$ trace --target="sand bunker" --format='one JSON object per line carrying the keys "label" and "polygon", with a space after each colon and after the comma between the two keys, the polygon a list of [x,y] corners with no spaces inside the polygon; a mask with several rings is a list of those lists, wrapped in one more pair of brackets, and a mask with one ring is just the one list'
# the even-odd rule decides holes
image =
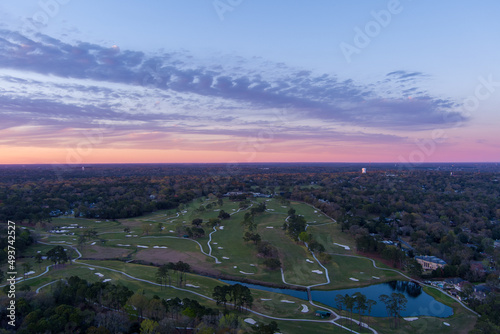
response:
{"label": "sand bunker", "polygon": [[355,281],[359,281],[359,279],[353,278],[352,277],[348,279],[351,279],[349,280]]}
{"label": "sand bunker", "polygon": [[308,306],[304,304],[302,304],[302,308],[301,312],[303,313],[307,313],[309,310]]}
{"label": "sand bunker", "polygon": [[96,273],[94,274],[100,277],[103,277],[104,275],[100,273]]}
{"label": "sand bunker", "polygon": [[129,244],[117,244],[117,246],[128,247],[131,245]]}
{"label": "sand bunker", "polygon": [[96,269],[92,267],[88,267],[89,270],[94,270]]}
{"label": "sand bunker", "polygon": [[153,248],[160,249],[158,248],[165,249],[168,247],[164,246],[154,246]]}
{"label": "sand bunker", "polygon": [[194,288],[198,288],[200,287],[192,284],[185,284],[185,286]]}
{"label": "sand bunker", "polygon": [[404,320],[412,322],[411,321],[419,320],[418,319],[418,317],[407,317],[402,319],[404,319]]}
{"label": "sand bunker", "polygon": [[104,279],[103,282],[107,282],[111,281],[111,279]]}
{"label": "sand bunker", "polygon": [[443,322],[443,325],[448,326],[450,326],[450,324],[446,322]]}
{"label": "sand bunker", "polygon": [[246,275],[252,275],[255,273],[249,273],[241,271],[239,272]]}
{"label": "sand bunker", "polygon": [[333,244],[341,247],[342,247],[346,250],[350,250],[350,247],[348,246],[336,243]]}
{"label": "sand bunker", "polygon": [[314,263],[315,262],[309,259],[306,259],[306,262],[310,263]]}
{"label": "sand bunker", "polygon": [[286,303],[296,303],[293,301],[285,300],[281,300],[281,302]]}
{"label": "sand bunker", "polygon": [[372,276],[373,279],[380,279],[380,277]]}
{"label": "sand bunker", "polygon": [[223,247],[219,246],[218,249],[223,249]]}
{"label": "sand bunker", "polygon": [[265,227],[268,229],[274,229],[274,227],[270,226]]}
{"label": "sand bunker", "polygon": [[257,323],[254,319],[250,318],[246,318],[245,320],[244,318],[244,322],[249,323],[247,324],[255,325]]}
{"label": "sand bunker", "polygon": [[269,301],[273,299],[265,298],[261,298],[261,301]]}
{"label": "sand bunker", "polygon": [[224,226],[220,226],[219,229],[222,230],[224,229]]}
{"label": "sand bunker", "polygon": [[229,257],[224,257],[226,256],[222,257],[224,259],[229,259]]}
{"label": "sand bunker", "polygon": [[141,245],[137,245],[137,247],[142,248],[150,248],[147,246]]}
{"label": "sand bunker", "polygon": [[317,270],[312,270],[313,273],[322,274],[323,274],[323,271]]}
{"label": "sand bunker", "polygon": [[93,242],[89,245],[95,245],[96,243],[97,242]]}

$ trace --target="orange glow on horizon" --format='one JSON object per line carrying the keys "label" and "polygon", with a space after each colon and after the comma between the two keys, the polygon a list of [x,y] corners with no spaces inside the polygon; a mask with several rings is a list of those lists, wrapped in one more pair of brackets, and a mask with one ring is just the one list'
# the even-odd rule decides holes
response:
{"label": "orange glow on horizon", "polygon": [[[408,156],[408,148],[393,151],[381,149],[381,154],[369,147],[351,147],[340,147],[336,152],[317,149],[305,150],[293,152],[253,152],[176,150],[128,149],[100,149],[94,148],[87,152],[78,152],[73,149],[20,147],[0,147],[0,164],[76,164],[123,163],[247,163],[270,162],[399,162],[398,157],[400,153],[404,157]],[[464,159],[465,155],[460,152],[448,152],[427,158],[424,162],[440,162],[495,161],[491,158],[499,158],[488,151],[484,150],[471,155],[467,154],[468,159]]]}

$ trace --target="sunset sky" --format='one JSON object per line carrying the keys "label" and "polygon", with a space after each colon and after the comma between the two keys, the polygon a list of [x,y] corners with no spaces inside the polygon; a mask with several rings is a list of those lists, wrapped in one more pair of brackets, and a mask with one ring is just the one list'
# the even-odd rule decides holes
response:
{"label": "sunset sky", "polygon": [[189,0],[153,1],[111,0],[27,0],[0,2],[0,164],[58,163],[84,164],[101,163],[243,162],[500,162],[500,19],[500,1],[389,1]]}

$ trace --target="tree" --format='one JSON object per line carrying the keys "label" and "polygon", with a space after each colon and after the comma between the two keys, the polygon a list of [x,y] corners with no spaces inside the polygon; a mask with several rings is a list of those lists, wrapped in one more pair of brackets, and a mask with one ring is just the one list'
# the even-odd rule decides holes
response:
{"label": "tree", "polygon": [[405,310],[407,301],[406,297],[400,293],[392,293],[391,296],[383,295],[379,296],[380,301],[384,303],[389,316],[394,316],[394,327],[397,328],[401,312]]}
{"label": "tree", "polygon": [[55,265],[62,263],[64,263],[68,261],[68,257],[66,252],[62,246],[56,246],[47,252],[47,257],[50,261],[54,262]]}
{"label": "tree", "polygon": [[254,244],[258,244],[261,240],[261,236],[260,235],[256,233],[246,232],[243,238],[245,242],[246,241],[253,241]]}
{"label": "tree", "polygon": [[256,323],[258,324],[251,325],[252,331],[253,334],[273,334],[280,331],[278,325],[275,321],[271,321],[270,323],[266,325],[261,323]]}
{"label": "tree", "polygon": [[220,224],[221,220],[218,218],[210,218],[207,223],[206,222],[207,227],[213,227],[219,224]]}
{"label": "tree", "polygon": [[157,333],[157,328],[159,325],[159,323],[155,321],[148,319],[146,319],[141,322],[140,333],[143,334],[152,334]]}
{"label": "tree", "polygon": [[[368,317],[370,316],[372,308],[376,303],[377,305],[377,302],[373,300],[369,299],[366,301],[367,307],[367,313]],[[369,317],[368,319],[368,328],[369,326]]]}
{"label": "tree", "polygon": [[346,310],[348,310],[350,311],[350,315],[349,317],[352,322],[352,315],[355,304],[355,298],[350,296],[347,294],[346,293],[344,297],[345,299]]}
{"label": "tree", "polygon": [[142,291],[138,291],[138,292],[131,296],[127,302],[127,304],[133,307],[137,312],[139,319],[143,318],[143,311],[145,310],[149,303],[147,299],[143,294]]}
{"label": "tree", "polygon": [[148,233],[150,233],[152,229],[152,225],[148,223],[145,223],[141,225],[142,231],[143,229],[143,234],[148,235],[150,234]]}
{"label": "tree", "polygon": [[227,295],[229,291],[229,286],[215,286],[213,291],[212,296],[215,300],[217,305],[223,304],[224,308],[225,309],[226,309],[227,297]]}
{"label": "tree", "polygon": [[276,270],[281,267],[281,263],[279,259],[277,258],[267,258],[269,259],[265,259],[263,263],[269,270]]}
{"label": "tree", "polygon": [[356,292],[353,296],[355,299],[355,309],[358,311],[359,315],[359,326],[361,327],[362,318],[363,314],[367,309],[368,308],[367,303],[367,299],[365,295],[359,292]]}
{"label": "tree", "polygon": [[38,265],[38,269],[41,270],[41,263],[43,262],[43,258],[41,253],[37,253],[35,256],[35,261]]}
{"label": "tree", "polygon": [[197,226],[195,227],[199,227],[203,222],[204,221],[200,218],[196,218],[192,220],[192,225]]}
{"label": "tree", "polygon": [[161,286],[165,286],[167,283],[167,279],[168,281],[168,285],[170,285],[170,276],[168,271],[168,267],[165,263],[164,265],[160,266],[157,271],[156,273],[156,277],[158,284],[159,282]]}
{"label": "tree", "polygon": [[409,275],[415,277],[420,278],[422,275],[423,270],[421,264],[419,263],[414,259],[408,259],[406,265],[406,270],[407,270]]}
{"label": "tree", "polygon": [[24,262],[22,265],[23,269],[23,272],[24,280],[26,280],[26,273],[32,270],[33,268],[32,264],[28,262]]}
{"label": "tree", "polygon": [[218,218],[220,218],[222,220],[229,219],[231,217],[229,213],[227,213],[223,210],[222,209],[219,213]]}
{"label": "tree", "polygon": [[346,305],[346,297],[341,294],[337,294],[335,298],[336,305],[340,312],[341,313],[343,309]]}
{"label": "tree", "polygon": [[298,237],[302,242],[306,242],[306,243],[310,241],[311,237],[312,236],[305,231],[299,233]]}

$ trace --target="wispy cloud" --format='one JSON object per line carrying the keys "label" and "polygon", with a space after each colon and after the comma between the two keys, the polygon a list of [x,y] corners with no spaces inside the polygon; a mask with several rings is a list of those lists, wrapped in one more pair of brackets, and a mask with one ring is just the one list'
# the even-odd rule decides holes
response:
{"label": "wispy cloud", "polygon": [[[208,136],[219,136],[208,141],[214,147],[222,149],[233,139],[254,136],[262,128],[271,127],[275,143],[297,140],[316,142],[323,140],[353,142],[388,141],[404,141],[405,137],[390,134],[394,130],[413,131],[454,125],[449,119],[466,118],[456,111],[457,105],[454,101],[426,93],[418,81],[427,75],[420,72],[394,71],[389,73],[382,80],[388,91],[382,92],[376,84],[363,84],[348,80],[339,80],[336,76],[328,74],[317,75],[312,72],[262,60],[231,57],[220,59],[199,59],[184,51],[149,55],[138,51],[122,50],[117,46],[103,46],[84,42],[69,44],[42,34],[29,38],[16,32],[0,29],[0,67],[3,73],[0,77],[0,136],[2,144],[17,145],[60,145],[62,137],[70,138],[102,124],[107,124],[111,130],[105,133],[108,144],[139,146],[146,144],[160,148],[177,137],[177,145],[187,148],[203,145]],[[277,125],[272,112],[277,109],[285,109],[287,119]]]}

